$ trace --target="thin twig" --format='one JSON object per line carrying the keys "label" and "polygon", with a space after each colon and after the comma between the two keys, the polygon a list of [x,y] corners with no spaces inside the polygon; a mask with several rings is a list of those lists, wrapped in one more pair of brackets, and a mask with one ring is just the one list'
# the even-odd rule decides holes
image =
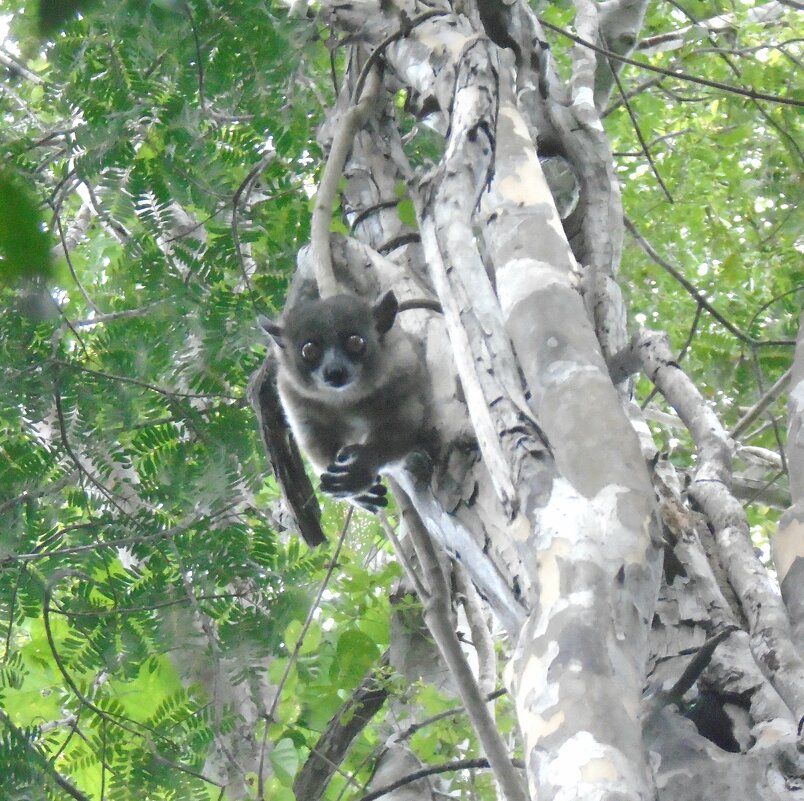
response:
{"label": "thin twig", "polygon": [[736,86],[702,78],[678,71],[659,67],[621,55],[579,37],[560,27],[548,22],[542,17],[538,17],[540,24],[564,37],[597,53],[630,65],[683,81],[706,86],[749,98],[798,107],[804,107],[804,101],[793,98],[771,95],[751,89],[742,89]]}
{"label": "thin twig", "polygon": [[[451,762],[428,766],[407,774],[402,778],[369,793],[361,797],[358,801],[373,801],[399,788],[432,775],[462,770],[481,769],[488,769],[490,765],[488,760],[484,758],[456,760]],[[511,763],[512,767],[522,770],[524,766],[523,760],[513,759]]]}
{"label": "thin twig", "polygon": [[96,370],[71,362],[55,359],[54,362],[57,366],[67,368],[88,374],[118,382],[130,384],[144,388],[170,398],[210,399],[216,398],[243,403],[245,399],[220,393],[203,394],[195,393],[188,393],[166,389],[150,383],[125,376],[118,375]]}
{"label": "thin twig", "polygon": [[337,564],[352,519],[353,507],[349,506],[345,520],[333,554],[316,596],[309,610],[293,650],[288,657],[285,669],[276,687],[274,696],[270,708],[265,714],[265,724],[261,743],[260,756],[257,779],[258,779],[257,798],[264,798],[264,769],[267,747],[268,731],[277,709],[282,691],[299,654],[302,644]]}
{"label": "thin twig", "polygon": [[[466,714],[465,706],[461,705],[436,714],[411,725],[406,729],[394,735],[393,742],[399,742],[409,738],[418,731],[425,727],[444,719],[455,716]],[[485,701],[490,702],[508,694],[506,688],[500,688],[485,695]]]}
{"label": "thin twig", "polygon": [[650,149],[644,137],[632,106],[625,92],[617,70],[609,58],[608,64],[620,96],[627,111],[641,148],[642,152],[646,158],[657,181],[669,203],[673,204],[674,200],[661,175],[650,151]]}
{"label": "thin twig", "polygon": [[255,292],[252,287],[244,260],[238,226],[238,215],[241,196],[245,194],[247,198],[256,180],[276,157],[275,151],[271,150],[263,156],[260,160],[248,173],[235,192],[232,199],[232,214],[231,227],[234,246],[245,285],[249,292],[254,308],[258,308]]}
{"label": "thin twig", "polygon": [[168,302],[163,300],[152,303],[140,308],[124,310],[110,313],[101,313],[94,317],[72,322],[75,328],[89,327],[122,319],[129,319],[144,316],[156,307],[166,304]]}
{"label": "thin twig", "polygon": [[795,340],[757,340],[745,334],[716,309],[707,299],[704,294],[699,290],[675,267],[659,255],[649,242],[641,235],[632,221],[624,216],[625,227],[651,259],[666,271],[686,289],[689,294],[719,322],[741,341],[752,346],[795,346]]}
{"label": "thin twig", "polygon": [[792,366],[782,374],[782,375],[744,415],[734,426],[729,432],[729,436],[733,438],[737,437],[767,409],[770,405],[786,388],[792,373]]}
{"label": "thin twig", "polygon": [[183,4],[189,21],[194,43],[196,54],[198,81],[198,86],[199,106],[202,112],[205,112],[204,83],[204,74],[200,43],[197,30],[190,3],[185,1]]}

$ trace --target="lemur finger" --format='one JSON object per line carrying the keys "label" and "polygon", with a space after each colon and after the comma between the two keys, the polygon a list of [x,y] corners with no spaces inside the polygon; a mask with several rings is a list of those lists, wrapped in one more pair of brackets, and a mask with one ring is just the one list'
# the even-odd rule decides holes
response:
{"label": "lemur finger", "polygon": [[350,465],[359,461],[363,450],[362,446],[358,445],[349,445],[341,448],[336,455],[335,459],[335,463],[341,465]]}
{"label": "lemur finger", "polygon": [[353,502],[369,512],[376,514],[382,508],[387,506],[388,500],[383,496],[378,496],[371,494],[365,494],[363,495],[352,497]]}

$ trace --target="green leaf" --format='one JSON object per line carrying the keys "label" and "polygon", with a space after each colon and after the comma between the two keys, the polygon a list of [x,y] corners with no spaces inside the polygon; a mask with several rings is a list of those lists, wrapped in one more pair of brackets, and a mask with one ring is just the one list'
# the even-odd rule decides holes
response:
{"label": "green leaf", "polygon": [[418,225],[415,211],[415,207],[412,200],[408,199],[405,199],[400,201],[397,207],[398,213],[401,221],[415,230],[418,230]]}
{"label": "green leaf", "polygon": [[[264,801],[298,801],[293,793],[292,788],[283,786],[277,777],[271,777],[265,783],[263,797]],[[255,776],[255,784],[256,782],[256,774]]]}
{"label": "green leaf", "polygon": [[49,241],[43,229],[40,213],[31,188],[24,183],[21,177],[10,169],[0,170],[0,283],[13,284],[24,278],[49,277],[52,271]]}
{"label": "green leaf", "polygon": [[299,767],[299,755],[296,746],[290,738],[282,738],[274,747],[271,751],[269,756],[270,762],[275,774],[279,781],[286,785],[290,785]]}
{"label": "green leaf", "polygon": [[348,686],[354,686],[361,680],[368,669],[376,660],[379,654],[377,645],[371,638],[362,632],[354,629],[346,630],[339,638],[336,650],[339,675],[340,680]]}

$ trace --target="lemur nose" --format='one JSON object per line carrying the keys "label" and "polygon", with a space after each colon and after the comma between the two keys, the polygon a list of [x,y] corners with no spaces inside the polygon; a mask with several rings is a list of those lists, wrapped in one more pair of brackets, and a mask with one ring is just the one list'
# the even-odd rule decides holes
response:
{"label": "lemur nose", "polygon": [[330,366],[325,369],[324,374],[324,379],[326,383],[334,387],[342,387],[348,382],[348,374],[347,370],[339,366]]}

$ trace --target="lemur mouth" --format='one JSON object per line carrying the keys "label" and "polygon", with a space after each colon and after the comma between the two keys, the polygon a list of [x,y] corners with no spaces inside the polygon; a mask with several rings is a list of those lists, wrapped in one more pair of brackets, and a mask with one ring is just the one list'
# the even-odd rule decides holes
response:
{"label": "lemur mouth", "polygon": [[345,378],[342,380],[326,380],[326,386],[331,389],[338,391],[343,391],[349,388],[352,382],[347,379],[349,378]]}

